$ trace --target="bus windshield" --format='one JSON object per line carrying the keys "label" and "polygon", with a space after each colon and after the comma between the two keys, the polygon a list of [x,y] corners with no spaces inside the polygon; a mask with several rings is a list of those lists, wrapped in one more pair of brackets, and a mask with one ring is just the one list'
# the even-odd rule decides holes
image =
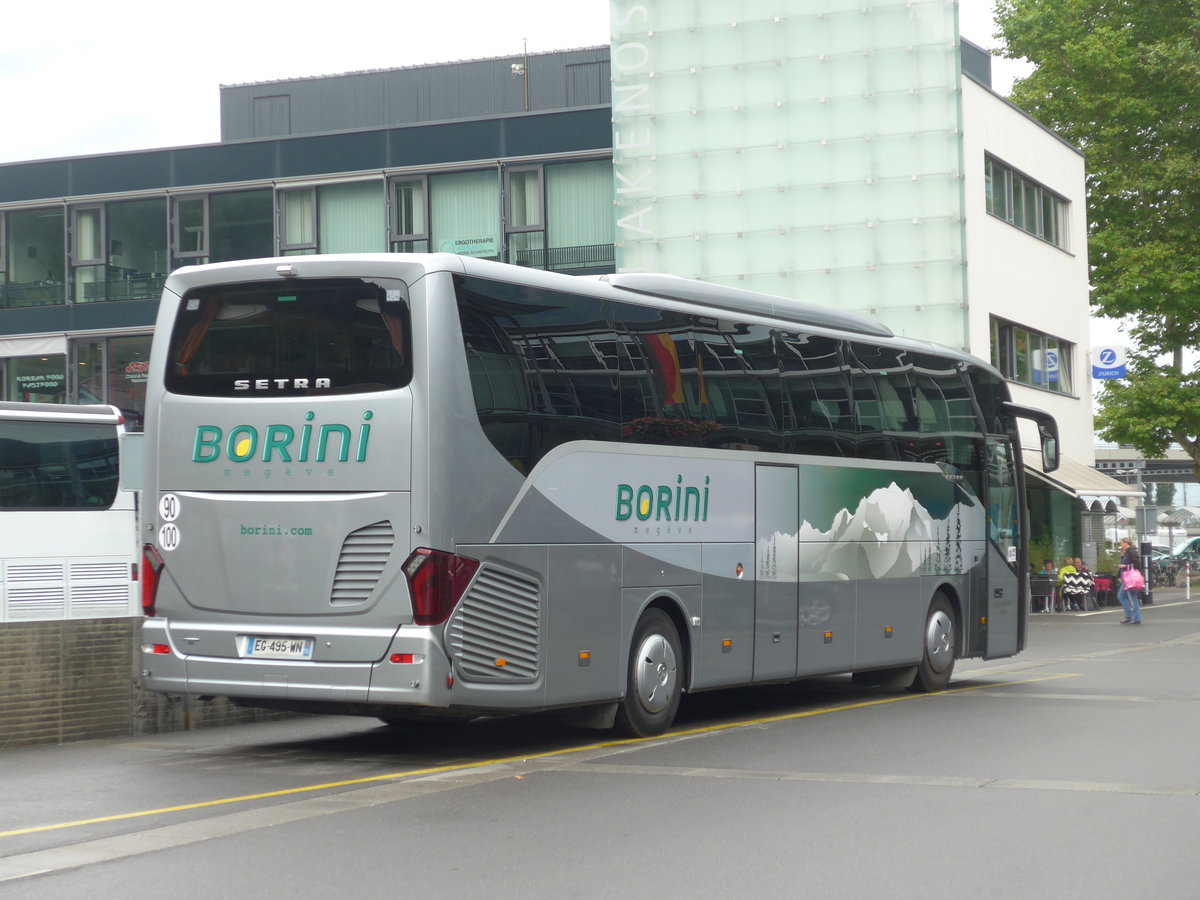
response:
{"label": "bus windshield", "polygon": [[201,288],[187,293],[172,333],[165,383],[170,392],[202,396],[307,395],[380,391],[406,386],[411,378],[408,311],[402,283],[385,285],[362,279],[342,279],[303,283],[273,283]]}

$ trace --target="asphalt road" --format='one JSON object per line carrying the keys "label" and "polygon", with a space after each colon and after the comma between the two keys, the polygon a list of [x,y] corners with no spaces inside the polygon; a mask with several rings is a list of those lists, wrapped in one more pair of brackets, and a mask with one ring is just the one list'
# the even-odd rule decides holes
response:
{"label": "asphalt road", "polygon": [[565,729],[550,717],[482,721],[458,726],[387,728],[372,720],[317,718],[187,733],[0,751],[0,898],[249,897],[548,897],[1075,898],[1200,896],[1200,604],[1161,590],[1139,626],[1119,625],[1120,611],[1033,616],[1030,649],[1012,660],[960,662],[950,691],[928,696],[854,687],[843,677],[689,697],[672,733],[642,742]]}

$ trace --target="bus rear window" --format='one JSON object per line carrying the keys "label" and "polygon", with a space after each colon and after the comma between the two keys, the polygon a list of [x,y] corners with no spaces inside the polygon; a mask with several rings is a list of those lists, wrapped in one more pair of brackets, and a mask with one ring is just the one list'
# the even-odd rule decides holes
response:
{"label": "bus rear window", "polygon": [[191,291],[183,297],[172,333],[164,386],[172,393],[219,397],[342,394],[388,390],[406,386],[411,378],[411,349],[407,292],[402,284],[350,279],[218,286]]}
{"label": "bus rear window", "polygon": [[66,423],[6,422],[0,439],[0,510],[107,510],[115,500],[118,484],[118,438],[114,426]]}

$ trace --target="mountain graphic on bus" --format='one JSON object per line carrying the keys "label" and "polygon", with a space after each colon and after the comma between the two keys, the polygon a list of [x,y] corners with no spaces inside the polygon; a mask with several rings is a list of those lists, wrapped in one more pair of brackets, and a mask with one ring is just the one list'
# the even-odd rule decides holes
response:
{"label": "mountain graphic on bus", "polygon": [[[953,505],[944,517],[935,518],[908,488],[902,488],[893,482],[861,499],[854,510],[843,509],[835,515],[832,527],[827,530],[816,528],[807,520],[802,522],[799,532],[801,547],[799,575],[823,579],[894,578],[930,574],[961,574],[964,570],[964,542],[982,541],[983,535],[963,534],[964,524],[971,522],[972,516],[962,514],[971,505],[962,503]],[[805,552],[805,545],[813,545],[819,552]]]}

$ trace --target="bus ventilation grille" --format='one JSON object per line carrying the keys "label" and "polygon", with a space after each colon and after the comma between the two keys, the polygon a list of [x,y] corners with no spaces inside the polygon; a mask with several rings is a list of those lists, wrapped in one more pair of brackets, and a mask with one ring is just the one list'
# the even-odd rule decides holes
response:
{"label": "bus ventilation grille", "polygon": [[389,521],[381,521],[355,530],[345,538],[340,552],[334,577],[330,600],[332,605],[351,605],[365,602],[378,583],[382,572],[391,554],[395,539],[393,527]]}
{"label": "bus ventilation grille", "polygon": [[481,568],[450,622],[448,633],[450,649],[463,680],[495,682],[530,682],[538,676],[540,613],[539,586],[536,581],[485,565]]}

